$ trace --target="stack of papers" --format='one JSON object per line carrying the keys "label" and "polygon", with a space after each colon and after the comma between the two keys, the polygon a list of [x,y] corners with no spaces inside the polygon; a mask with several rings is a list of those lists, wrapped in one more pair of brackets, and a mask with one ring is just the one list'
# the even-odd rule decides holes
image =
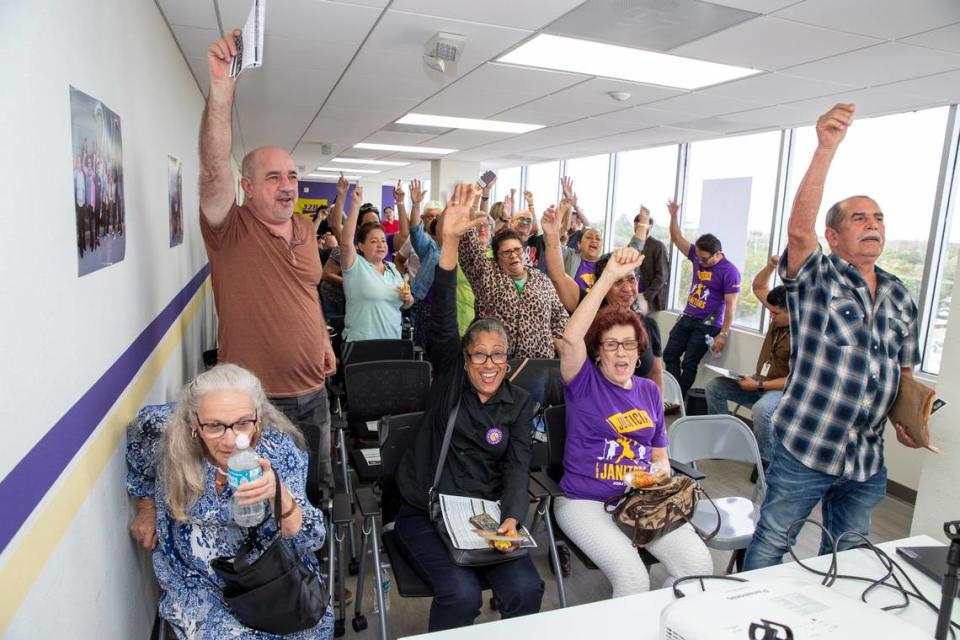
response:
{"label": "stack of papers", "polygon": [[737,381],[742,380],[749,377],[728,369],[708,364],[703,365],[708,369],[726,378]]}
{"label": "stack of papers", "polygon": [[264,6],[265,0],[255,0],[240,36],[235,39],[237,51],[237,56],[233,59],[229,75],[235,77],[248,68],[262,66],[264,35]]}
{"label": "stack of papers", "polygon": [[[476,532],[474,524],[470,522],[470,518],[485,513],[489,514],[495,522],[501,522],[499,504],[495,502],[476,498],[471,498],[446,494],[439,494],[439,499],[446,529],[450,536],[454,546],[459,549],[484,549],[489,547],[489,542],[487,538]],[[537,547],[536,543],[532,537],[527,537],[522,539],[520,547]],[[526,536],[531,536],[524,526],[520,527],[517,532]]]}

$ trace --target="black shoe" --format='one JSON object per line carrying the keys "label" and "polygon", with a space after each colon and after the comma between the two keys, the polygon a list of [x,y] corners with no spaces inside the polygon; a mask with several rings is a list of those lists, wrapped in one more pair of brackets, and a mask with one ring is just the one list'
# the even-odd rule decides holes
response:
{"label": "black shoe", "polygon": [[[565,578],[570,576],[571,572],[570,555],[570,549],[566,544],[558,543],[557,548],[558,559],[561,572],[561,576]],[[555,574],[555,570],[552,561],[549,565],[550,571]]]}
{"label": "black shoe", "polygon": [[756,484],[758,477],[758,470],[756,466],[754,466],[751,473],[750,480],[751,484]]}
{"label": "black shoe", "polygon": [[679,413],[680,409],[680,405],[676,403],[668,402],[664,401],[664,415],[671,415]]}

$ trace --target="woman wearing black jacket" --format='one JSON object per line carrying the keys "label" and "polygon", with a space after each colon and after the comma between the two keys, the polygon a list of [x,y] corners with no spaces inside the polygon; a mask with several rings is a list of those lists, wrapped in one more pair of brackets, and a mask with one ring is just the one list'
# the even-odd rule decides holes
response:
{"label": "woman wearing black jacket", "polygon": [[459,403],[459,410],[438,490],[443,493],[501,501],[501,534],[516,530],[527,514],[531,431],[535,405],[526,392],[505,380],[508,355],[506,332],[495,320],[477,319],[459,341],[455,299],[459,238],[473,227],[484,222],[486,218],[470,219],[476,186],[458,185],[441,218],[441,254],[433,285],[433,307],[428,334],[430,358],[437,376],[430,390],[429,402],[415,446],[404,455],[397,472],[397,485],[404,502],[393,525],[396,536],[408,560],[435,592],[429,623],[430,632],[470,625],[480,612],[484,585],[492,588],[499,602],[501,615],[505,618],[539,612],[544,586],[529,556],[485,567],[465,568],[454,564],[428,517],[428,493],[434,478],[448,418]]}

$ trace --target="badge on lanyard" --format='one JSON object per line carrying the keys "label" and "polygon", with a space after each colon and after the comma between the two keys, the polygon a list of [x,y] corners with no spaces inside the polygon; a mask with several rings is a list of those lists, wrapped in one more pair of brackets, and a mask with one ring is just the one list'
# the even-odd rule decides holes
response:
{"label": "badge on lanyard", "polygon": [[769,373],[771,366],[771,365],[770,361],[766,361],[761,368],[760,375],[764,377],[767,377]]}

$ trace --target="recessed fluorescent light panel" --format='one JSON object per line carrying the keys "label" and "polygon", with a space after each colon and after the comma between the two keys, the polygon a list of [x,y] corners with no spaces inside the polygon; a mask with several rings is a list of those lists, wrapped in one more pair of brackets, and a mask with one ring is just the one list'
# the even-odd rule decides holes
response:
{"label": "recessed fluorescent light panel", "polygon": [[358,164],[363,164],[385,166],[406,166],[410,164],[409,162],[376,160],[357,158],[336,158],[330,161],[337,163]]}
{"label": "recessed fluorescent light panel", "polygon": [[500,58],[498,62],[599,76],[690,90],[720,83],[760,73],[758,70],[698,60],[626,47],[546,34],[542,34]]}
{"label": "recessed fluorescent light panel", "polygon": [[[380,170],[360,169],[354,169],[352,168],[348,171],[359,174],[376,174],[381,172]],[[334,167],[317,167],[315,171],[328,171],[337,172],[345,169]]]}
{"label": "recessed fluorescent light panel", "polygon": [[[307,175],[308,178],[315,178],[337,180],[340,178],[339,174],[320,174],[312,173]],[[361,176],[357,175],[345,175],[344,177],[349,180],[359,180]]]}
{"label": "recessed fluorescent light panel", "polygon": [[367,143],[358,143],[352,146],[358,149],[414,153],[433,155],[444,155],[456,152],[456,149],[427,147],[383,144]]}
{"label": "recessed fluorescent light panel", "polygon": [[543,128],[544,125],[511,122],[491,120],[466,118],[410,113],[398,120],[396,124],[418,125],[452,129],[464,129],[511,133],[525,133]]}

